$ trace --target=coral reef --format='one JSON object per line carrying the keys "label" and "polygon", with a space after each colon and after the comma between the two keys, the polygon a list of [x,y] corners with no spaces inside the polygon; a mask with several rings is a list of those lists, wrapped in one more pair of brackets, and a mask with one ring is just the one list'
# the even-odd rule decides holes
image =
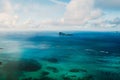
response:
{"label": "coral reef", "polygon": [[78,77],[74,75],[70,76],[65,76],[65,74],[62,78],[64,79],[62,80],[94,80],[93,76],[90,75],[82,77],[83,78],[79,77]]}
{"label": "coral reef", "polygon": [[56,73],[60,71],[56,68],[51,66],[47,66],[47,68],[45,69],[52,71]]}
{"label": "coral reef", "polygon": [[33,78],[31,77],[22,79],[23,80],[33,80]]}
{"label": "coral reef", "polygon": [[44,58],[42,59],[52,63],[58,63],[59,62],[57,58],[52,58],[54,57],[50,58]]}
{"label": "coral reef", "polygon": [[43,77],[38,80],[57,80],[52,78],[45,76],[47,77]]}
{"label": "coral reef", "polygon": [[33,71],[37,71],[41,69],[42,67],[42,65],[35,60],[30,60],[26,61],[20,62],[22,72],[23,71],[32,72]]}
{"label": "coral reef", "polygon": [[23,71],[30,72],[37,71],[42,68],[42,65],[35,60],[24,60],[20,61],[11,61],[4,65],[3,69],[6,71],[12,71],[10,72],[17,71]]}
{"label": "coral reef", "polygon": [[44,71],[40,74],[43,76],[45,76],[49,74],[49,72],[48,71]]}
{"label": "coral reef", "polygon": [[24,80],[57,80],[46,76],[45,77],[37,78],[32,78],[32,77],[21,79]]}
{"label": "coral reef", "polygon": [[87,72],[87,70],[83,69],[71,69],[68,71],[73,72]]}
{"label": "coral reef", "polygon": [[96,74],[97,80],[120,80],[120,73],[109,71],[105,71],[101,70],[103,71],[99,70],[98,70]]}
{"label": "coral reef", "polygon": [[0,65],[2,65],[2,62],[0,62]]}

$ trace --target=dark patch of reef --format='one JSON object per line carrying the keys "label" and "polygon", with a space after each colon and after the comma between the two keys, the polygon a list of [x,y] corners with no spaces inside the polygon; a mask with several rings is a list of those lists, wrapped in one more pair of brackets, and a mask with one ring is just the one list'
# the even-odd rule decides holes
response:
{"label": "dark patch of reef", "polygon": [[47,69],[55,73],[59,72],[60,71],[56,68],[51,66],[47,66]]}
{"label": "dark patch of reef", "polygon": [[24,60],[20,61],[11,61],[5,64],[3,68],[5,71],[13,71],[11,72],[15,71],[19,71],[32,72],[40,70],[42,67],[42,65],[35,60]]}
{"label": "dark patch of reef", "polygon": [[85,69],[77,69],[73,68],[75,69],[71,69],[68,71],[73,72],[87,72],[87,70]]}
{"label": "dark patch of reef", "polygon": [[43,76],[46,76],[50,74],[48,71],[44,71],[40,74]]}
{"label": "dark patch of reef", "polygon": [[41,60],[49,61],[47,62],[54,63],[59,63],[59,60],[56,58],[52,57],[50,58],[44,58]]}
{"label": "dark patch of reef", "polygon": [[0,62],[0,65],[2,65],[2,62]]}
{"label": "dark patch of reef", "polygon": [[[35,60],[28,60],[24,59],[26,60],[13,61],[9,61],[5,64],[2,66],[2,72],[0,73],[4,73],[5,79],[2,80],[20,80],[20,77],[23,77],[25,72],[34,72],[39,71],[42,67],[42,65],[38,62]],[[27,79],[30,80],[30,79],[31,78]]]}
{"label": "dark patch of reef", "polygon": [[49,77],[43,77],[38,80],[56,80],[56,79]]}
{"label": "dark patch of reef", "polygon": [[29,77],[31,78],[25,78],[21,80],[57,80],[46,76],[43,77],[39,78],[35,78]]}
{"label": "dark patch of reef", "polygon": [[78,77],[75,75],[68,76],[64,75],[62,76],[63,80],[94,80],[94,77],[92,75],[88,75],[83,77]]}
{"label": "dark patch of reef", "polygon": [[120,73],[119,72],[115,72],[109,71],[98,70],[96,74],[97,80],[120,80]]}
{"label": "dark patch of reef", "polygon": [[52,78],[48,76],[44,76],[39,78],[32,78],[32,77],[21,79],[24,80],[95,80],[92,75],[87,75],[89,76],[85,76],[81,78],[82,77],[71,76],[67,77],[65,76],[61,76],[61,79]]}

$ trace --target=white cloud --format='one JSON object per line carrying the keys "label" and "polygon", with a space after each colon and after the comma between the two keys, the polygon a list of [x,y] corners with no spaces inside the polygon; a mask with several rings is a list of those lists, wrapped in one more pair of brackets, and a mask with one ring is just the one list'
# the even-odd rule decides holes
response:
{"label": "white cloud", "polygon": [[1,25],[3,29],[3,27],[7,27],[7,28],[15,25],[18,18],[18,16],[13,14],[15,13],[14,12],[12,4],[11,5],[10,0],[1,0],[2,7],[2,11],[0,13],[0,27]]}
{"label": "white cloud", "polygon": [[50,23],[54,25],[70,25],[68,26],[73,25],[71,26],[76,25],[83,25],[87,23],[91,20],[99,18],[102,14],[102,11],[99,9],[94,7],[94,0],[71,0],[69,4],[66,6],[66,10],[64,15],[63,18],[60,19],[54,22],[53,20],[53,22],[50,20],[46,22],[46,24],[50,24]]}
{"label": "white cloud", "polygon": [[18,20],[18,16],[9,14],[2,12],[4,13],[0,13],[0,23],[2,23],[6,25],[15,25],[16,23],[17,18]]}
{"label": "white cloud", "polygon": [[2,10],[2,11],[7,13],[11,13],[13,9],[11,4],[10,1],[11,0],[1,0],[0,3],[1,1],[1,5],[3,9]]}
{"label": "white cloud", "polygon": [[[108,29],[118,28],[119,25],[117,24],[120,24],[119,20],[120,21],[117,17],[117,20],[113,15],[113,18],[112,19],[108,18],[106,19],[105,17],[107,16],[103,14],[105,11],[95,6],[96,2],[96,1],[100,1],[98,0],[71,0],[69,4],[66,6],[66,10],[64,16],[62,18],[55,21],[53,20],[54,21],[50,20],[45,21],[41,24],[46,24],[48,25],[46,26],[51,25],[59,29],[61,28],[66,29],[74,30],[76,27],[76,30],[85,29],[106,29],[110,30]],[[107,4],[107,2],[109,3],[108,5],[110,6],[111,5],[109,4],[113,5],[118,4],[120,2],[118,1],[114,2],[112,1],[114,0],[110,0],[110,2],[108,1],[104,1],[102,0],[102,1],[103,4]],[[67,28],[65,27],[66,25],[67,27]],[[112,3],[112,2],[114,3],[112,4]],[[117,2],[118,2],[118,3],[115,3]]]}
{"label": "white cloud", "polygon": [[111,24],[120,25],[120,17],[116,17],[116,18],[110,21],[107,21]]}
{"label": "white cloud", "polygon": [[92,22],[91,25],[96,28],[102,28],[107,29],[111,29],[116,28],[114,29],[120,30],[118,29],[120,25],[120,18],[118,17],[117,17],[110,19],[106,19],[100,18]]}
{"label": "white cloud", "polygon": [[[71,30],[75,29],[78,30],[82,28],[85,29],[91,28],[91,26],[95,28],[101,27],[106,28],[106,27],[109,28],[117,26],[119,26],[119,19],[113,19],[115,18],[110,19],[106,19],[103,17],[102,17],[104,12],[108,10],[102,10],[102,9],[101,5],[105,5],[102,7],[112,7],[114,8],[120,6],[118,5],[120,2],[119,0],[72,0],[68,3],[62,2],[59,0],[49,0],[55,4],[51,6],[52,5],[43,5],[34,3],[30,4],[32,3],[26,5],[21,3],[12,3],[12,0],[1,0],[0,2],[1,6],[0,15],[0,28],[4,28],[23,29],[30,29],[28,28],[34,29],[38,28],[36,29],[49,30],[47,29],[54,30],[60,29],[63,30]],[[65,12],[63,13],[61,12],[65,10]],[[104,16],[106,16],[105,14]],[[113,16],[114,18],[114,15]]]}
{"label": "white cloud", "polygon": [[115,18],[111,20],[106,20],[105,19],[104,24],[108,24],[106,25],[104,25],[104,26],[112,28],[120,28],[120,18],[118,17]]}
{"label": "white cloud", "polygon": [[99,9],[94,8],[94,0],[70,0],[72,1],[68,4],[66,9],[67,9],[64,16],[64,22],[70,24],[72,24],[81,25],[86,23],[90,20],[95,19],[101,16],[102,14],[101,10]]}

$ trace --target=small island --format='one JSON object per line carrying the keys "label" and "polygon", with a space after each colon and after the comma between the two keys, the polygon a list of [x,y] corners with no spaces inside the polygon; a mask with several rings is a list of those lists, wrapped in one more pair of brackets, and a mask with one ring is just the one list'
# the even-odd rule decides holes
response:
{"label": "small island", "polygon": [[61,32],[59,32],[59,36],[73,36],[73,34],[69,34]]}
{"label": "small island", "polygon": [[0,48],[1,51],[3,48]]}

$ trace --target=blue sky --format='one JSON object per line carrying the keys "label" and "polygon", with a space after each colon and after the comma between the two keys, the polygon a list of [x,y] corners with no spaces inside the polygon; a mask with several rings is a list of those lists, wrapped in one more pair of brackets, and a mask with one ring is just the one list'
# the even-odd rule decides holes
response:
{"label": "blue sky", "polygon": [[0,11],[0,30],[14,29],[15,30],[30,30],[28,29],[35,30],[33,29],[40,30],[102,30],[120,30],[120,4],[119,6],[120,2],[119,0],[0,0],[0,6],[1,4]]}

